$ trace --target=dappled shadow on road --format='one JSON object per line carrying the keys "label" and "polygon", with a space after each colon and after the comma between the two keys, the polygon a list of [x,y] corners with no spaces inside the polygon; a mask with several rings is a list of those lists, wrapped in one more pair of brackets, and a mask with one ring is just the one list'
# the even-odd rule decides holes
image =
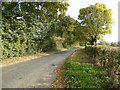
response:
{"label": "dappled shadow on road", "polygon": [[54,54],[65,54],[70,51],[60,51],[62,52],[57,52]]}
{"label": "dappled shadow on road", "polygon": [[71,52],[73,52],[77,50],[78,49],[80,48],[78,47],[74,47],[76,48],[72,48],[68,50],[57,52],[54,54],[63,55],[67,55],[71,53],[72,54]]}

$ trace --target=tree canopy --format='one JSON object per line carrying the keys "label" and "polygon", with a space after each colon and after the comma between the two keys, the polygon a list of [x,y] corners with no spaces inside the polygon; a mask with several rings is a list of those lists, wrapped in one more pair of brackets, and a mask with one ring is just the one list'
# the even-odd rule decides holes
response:
{"label": "tree canopy", "polygon": [[89,42],[91,45],[96,44],[97,40],[101,39],[104,36],[102,35],[109,34],[111,33],[112,23],[113,23],[112,16],[112,11],[111,9],[107,9],[107,6],[104,4],[96,3],[95,5],[91,5],[88,7],[80,9],[78,18],[80,21],[81,30],[83,30],[80,32],[84,33],[83,37],[85,38],[85,41]]}
{"label": "tree canopy", "polygon": [[66,12],[69,5],[66,1],[56,2],[22,2],[22,0],[17,1],[19,2],[2,2],[2,30],[0,30],[0,34],[2,35],[1,39],[2,43],[1,46],[3,58],[7,58],[11,57],[20,56],[28,54],[31,54],[39,52],[44,51],[52,50],[57,48],[57,41],[59,41],[64,48],[67,48],[78,42],[85,44],[89,44],[94,45],[97,41],[97,40],[101,39],[103,35],[111,33],[112,19],[112,10],[108,9],[107,9],[106,5],[97,3],[88,7],[80,9],[78,17],[79,21],[71,17],[66,15]]}
{"label": "tree canopy", "polygon": [[2,46],[3,56],[4,58],[8,57],[19,56],[27,54],[31,54],[36,53],[40,51],[46,51],[47,49],[51,49],[55,48],[55,44],[51,37],[55,30],[54,29],[56,28],[53,28],[56,21],[59,20],[59,15],[65,15],[65,11],[67,10],[68,4],[67,2],[2,2],[2,29],[0,32],[2,35]]}

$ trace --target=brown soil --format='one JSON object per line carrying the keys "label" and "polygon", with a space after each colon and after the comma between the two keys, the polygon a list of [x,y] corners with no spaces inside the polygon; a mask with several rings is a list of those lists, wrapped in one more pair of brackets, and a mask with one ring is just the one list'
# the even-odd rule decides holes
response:
{"label": "brown soil", "polygon": [[61,67],[56,70],[56,73],[57,77],[55,82],[54,80],[53,87],[54,88],[64,88],[65,86],[64,87],[65,83],[64,85],[65,82],[65,78],[64,74],[65,76],[64,71],[65,73],[64,65],[61,66]]}

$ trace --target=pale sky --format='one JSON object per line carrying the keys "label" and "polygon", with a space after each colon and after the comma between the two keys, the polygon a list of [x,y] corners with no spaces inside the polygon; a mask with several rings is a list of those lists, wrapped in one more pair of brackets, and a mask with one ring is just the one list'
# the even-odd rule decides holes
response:
{"label": "pale sky", "polygon": [[112,9],[113,13],[113,19],[115,24],[113,26],[112,30],[112,34],[110,35],[105,35],[104,38],[107,42],[114,42],[118,41],[118,3],[120,0],[68,0],[68,2],[70,5],[68,8],[67,13],[66,14],[71,16],[72,17],[77,20],[80,8],[84,8],[89,6],[92,5],[96,5],[94,4],[98,2],[101,3],[106,4],[106,6],[110,9]]}

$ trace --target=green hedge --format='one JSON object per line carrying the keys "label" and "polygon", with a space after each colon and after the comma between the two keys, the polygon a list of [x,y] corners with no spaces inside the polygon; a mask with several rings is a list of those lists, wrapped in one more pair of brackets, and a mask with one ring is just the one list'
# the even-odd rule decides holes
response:
{"label": "green hedge", "polygon": [[95,47],[90,46],[86,47],[86,53],[89,53],[95,62],[95,64],[96,64],[106,69],[108,76],[112,79],[109,81],[111,81],[110,83],[111,87],[119,87],[120,85],[119,75],[118,74],[120,73],[119,69],[120,65],[120,49],[117,47]]}

